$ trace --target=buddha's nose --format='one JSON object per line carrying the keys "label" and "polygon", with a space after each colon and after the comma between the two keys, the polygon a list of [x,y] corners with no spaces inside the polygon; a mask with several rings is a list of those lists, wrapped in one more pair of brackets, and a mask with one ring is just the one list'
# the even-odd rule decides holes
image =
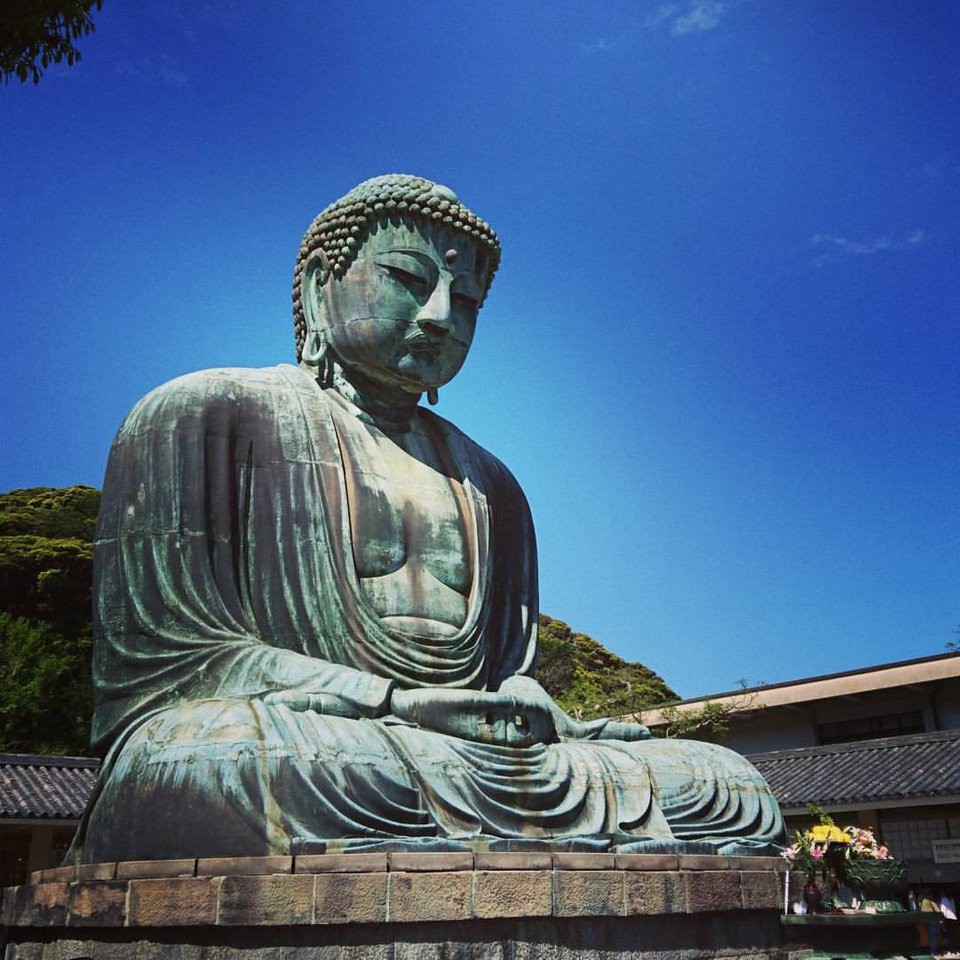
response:
{"label": "buddha's nose", "polygon": [[449,285],[441,279],[433,291],[430,297],[417,314],[416,323],[425,333],[440,338],[445,337],[451,333],[451,307]]}

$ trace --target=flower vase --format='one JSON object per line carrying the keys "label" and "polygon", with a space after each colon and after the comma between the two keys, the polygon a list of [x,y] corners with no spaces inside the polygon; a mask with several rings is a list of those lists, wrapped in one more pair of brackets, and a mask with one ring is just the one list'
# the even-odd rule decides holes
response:
{"label": "flower vase", "polygon": [[850,886],[860,891],[864,898],[883,900],[894,899],[896,895],[905,885],[905,863],[900,860],[891,859],[881,860],[848,860],[844,866],[845,879]]}
{"label": "flower vase", "polygon": [[809,914],[820,913],[823,903],[823,897],[822,892],[816,882],[811,879],[806,883],[803,893],[803,898],[807,905]]}

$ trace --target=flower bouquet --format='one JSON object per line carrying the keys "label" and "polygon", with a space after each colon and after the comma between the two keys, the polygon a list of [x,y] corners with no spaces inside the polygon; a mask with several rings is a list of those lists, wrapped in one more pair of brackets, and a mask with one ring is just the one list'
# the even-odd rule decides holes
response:
{"label": "flower bouquet", "polygon": [[804,831],[795,831],[793,844],[780,855],[789,863],[791,869],[798,869],[804,871],[807,883],[816,882],[816,877],[825,875],[829,866],[835,865],[843,857],[846,847],[850,841],[850,834],[831,823],[822,823]]}
{"label": "flower bouquet", "polygon": [[803,870],[806,878],[805,898],[812,909],[816,909],[814,902],[822,901],[823,894],[816,884],[820,876],[823,887],[827,887],[829,870],[833,868],[837,876],[859,892],[862,897],[876,900],[891,899],[894,892],[903,885],[905,874],[905,862],[893,858],[887,847],[879,843],[870,829],[850,826],[840,828],[818,807],[810,807],[811,814],[819,817],[820,823],[805,831],[796,831],[793,844],[781,854],[792,869]]}
{"label": "flower bouquet", "polygon": [[[829,891],[829,868],[838,866],[850,841],[850,835],[836,826],[831,819],[818,808],[811,808],[811,813],[819,817],[821,822],[805,831],[795,831],[794,841],[781,855],[788,863],[791,869],[803,870],[805,877],[804,899],[810,912],[818,912],[823,904],[823,890]],[[818,875],[822,882],[818,885],[817,881]]]}

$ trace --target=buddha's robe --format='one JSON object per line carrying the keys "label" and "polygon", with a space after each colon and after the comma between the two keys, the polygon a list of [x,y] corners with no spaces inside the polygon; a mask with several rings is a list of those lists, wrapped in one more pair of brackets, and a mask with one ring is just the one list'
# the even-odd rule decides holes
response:
{"label": "buddha's robe", "polygon": [[[513,748],[470,741],[407,724],[387,715],[392,689],[432,686],[495,691],[508,679],[529,675],[535,667],[538,600],[534,535],[528,508],[518,485],[502,464],[441,418],[418,408],[451,475],[463,483],[473,575],[465,624],[451,637],[421,639],[386,629],[363,595],[354,566],[345,469],[364,469],[356,431],[371,429],[360,418],[333,416],[333,402],[304,370],[282,365],[262,370],[213,370],[181,377],[149,394],[131,411],[111,450],[95,544],[94,745],[106,753],[98,788],[74,845],[73,857],[82,861],[313,852],[377,847],[520,849],[545,842],[557,848],[765,852],[782,837],[780,812],[761,776],[742,758],[714,745],[668,741],[575,740]],[[350,719],[263,701],[271,692],[294,690],[333,695],[353,705],[362,717]]]}

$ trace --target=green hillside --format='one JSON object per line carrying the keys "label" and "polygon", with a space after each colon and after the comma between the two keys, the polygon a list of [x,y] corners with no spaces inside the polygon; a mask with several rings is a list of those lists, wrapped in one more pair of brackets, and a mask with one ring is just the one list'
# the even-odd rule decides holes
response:
{"label": "green hillside", "polygon": [[568,713],[580,719],[589,719],[605,716],[619,716],[680,699],[660,676],[641,663],[625,661],[585,634],[575,632],[564,622],[541,613],[539,622],[540,662],[538,680]]}
{"label": "green hillside", "polygon": [[0,494],[0,652],[4,668],[0,675],[0,751],[81,754],[88,752],[89,720],[92,709],[92,691],[90,682],[92,541],[100,494],[85,485],[59,489],[31,488]]}
{"label": "green hillside", "polygon": [[[0,751],[81,754],[87,753],[92,696],[90,684],[92,541],[100,492],[84,485],[65,488],[34,488],[0,493],[0,650],[5,668],[0,677]],[[627,663],[585,634],[575,632],[563,622],[541,614],[539,628],[541,659],[538,679],[566,710],[580,719],[625,714],[678,698],[660,677],[641,663]]]}

